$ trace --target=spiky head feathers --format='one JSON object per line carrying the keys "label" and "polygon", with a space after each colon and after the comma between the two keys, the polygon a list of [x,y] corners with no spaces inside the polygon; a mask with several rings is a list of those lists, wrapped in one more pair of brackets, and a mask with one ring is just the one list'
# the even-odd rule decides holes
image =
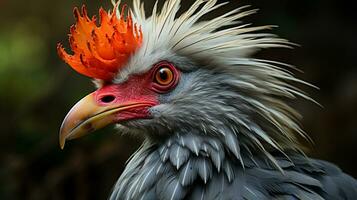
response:
{"label": "spiky head feathers", "polygon": [[143,37],[141,29],[138,29],[136,23],[134,26],[130,12],[125,20],[125,7],[124,5],[120,15],[117,15],[117,8],[120,4],[116,4],[112,13],[107,13],[102,7],[99,11],[100,20],[99,22],[99,26],[96,25],[96,20],[95,15],[91,20],[88,16],[85,6],[82,7],[82,15],[76,7],[74,10],[74,15],[76,19],[76,24],[71,27],[69,38],[71,48],[74,54],[72,55],[67,54],[60,43],[57,48],[59,56],[75,70],[81,74],[90,77],[110,81],[116,75],[120,68],[124,67],[129,58],[141,45]]}
{"label": "spiky head feathers", "polygon": [[[134,6],[125,17],[125,4],[119,12],[119,2],[113,2],[114,6],[112,13],[108,12],[101,8],[99,12],[100,19],[97,27],[95,15],[91,20],[87,15],[86,7],[82,6],[82,15],[76,7],[73,12],[77,23],[70,28],[69,42],[74,55],[69,55],[59,43],[57,48],[59,56],[76,71],[86,76],[107,81],[134,73],[146,72],[154,63],[171,53],[188,57],[192,60],[203,60],[218,64],[222,67],[236,61],[235,59],[245,57],[261,48],[288,46],[288,42],[271,34],[255,33],[258,31],[270,28],[272,26],[250,27],[239,25],[238,20],[255,12],[255,10],[245,10],[246,7],[235,9],[223,15],[207,21],[201,21],[201,18],[227,3],[217,4],[217,0],[202,1],[198,0],[182,15],[177,17],[181,2],[180,0],[174,0],[166,1],[160,12],[156,3],[153,9],[153,14],[149,17],[145,16],[144,5],[140,0],[134,0]],[[120,74],[123,70],[124,74]]]}

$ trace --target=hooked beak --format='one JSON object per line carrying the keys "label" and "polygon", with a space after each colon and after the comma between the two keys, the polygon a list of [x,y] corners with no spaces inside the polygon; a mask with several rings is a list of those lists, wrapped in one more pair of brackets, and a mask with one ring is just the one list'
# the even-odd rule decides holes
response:
{"label": "hooked beak", "polygon": [[62,124],[60,129],[59,140],[61,149],[63,149],[66,141],[78,138],[86,135],[104,127],[110,124],[116,123],[122,121],[135,118],[143,118],[148,117],[147,110],[148,108],[153,106],[153,103],[143,101],[131,102],[116,102],[105,105],[100,105],[96,100],[94,93],[92,93],[87,96],[78,102],[70,111],[65,118]]}

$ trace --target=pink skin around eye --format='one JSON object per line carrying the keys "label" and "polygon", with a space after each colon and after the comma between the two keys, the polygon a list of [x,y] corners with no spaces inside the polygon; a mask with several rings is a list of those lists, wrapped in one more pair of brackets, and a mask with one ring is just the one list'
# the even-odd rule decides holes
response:
{"label": "pink skin around eye", "polygon": [[[166,61],[162,61],[155,66],[152,71],[153,82],[152,83],[152,89],[158,93],[166,93],[168,92],[175,87],[176,87],[180,78],[180,73],[173,64]],[[161,85],[153,80],[155,79],[155,75],[162,67],[168,68],[172,71],[173,75],[173,81],[169,82],[171,83],[167,85]]]}

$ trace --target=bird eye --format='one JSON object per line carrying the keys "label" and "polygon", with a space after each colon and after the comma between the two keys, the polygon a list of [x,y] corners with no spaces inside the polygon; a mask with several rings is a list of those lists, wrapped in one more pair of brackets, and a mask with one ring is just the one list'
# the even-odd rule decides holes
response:
{"label": "bird eye", "polygon": [[159,68],[157,72],[156,71],[155,80],[158,84],[165,86],[165,85],[169,85],[173,80],[174,76],[173,71],[169,68],[164,66],[160,68]]}
{"label": "bird eye", "polygon": [[168,91],[174,87],[177,83],[179,78],[179,74],[177,70],[173,64],[165,61],[158,63],[155,68],[153,76],[153,89],[158,92],[160,93],[164,93]]}

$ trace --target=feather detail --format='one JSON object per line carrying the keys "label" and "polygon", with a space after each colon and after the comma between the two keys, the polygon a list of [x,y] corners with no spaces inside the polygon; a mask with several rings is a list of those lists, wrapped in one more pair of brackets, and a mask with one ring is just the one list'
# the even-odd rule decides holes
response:
{"label": "feather detail", "polygon": [[96,25],[96,19],[95,15],[92,19],[88,18],[86,7],[83,5],[81,14],[77,7],[74,10],[74,15],[76,19],[76,24],[71,27],[69,38],[71,48],[74,53],[73,55],[67,54],[61,43],[57,47],[58,55],[75,70],[80,73],[91,78],[95,78],[107,81],[111,81],[120,69],[124,67],[132,54],[141,46],[143,37],[141,28],[137,28],[136,24],[133,24],[130,10],[126,19],[125,19],[124,15],[125,5],[119,17],[117,14],[119,2],[114,5],[113,12],[110,14],[101,8],[99,11],[100,19],[99,26]]}

